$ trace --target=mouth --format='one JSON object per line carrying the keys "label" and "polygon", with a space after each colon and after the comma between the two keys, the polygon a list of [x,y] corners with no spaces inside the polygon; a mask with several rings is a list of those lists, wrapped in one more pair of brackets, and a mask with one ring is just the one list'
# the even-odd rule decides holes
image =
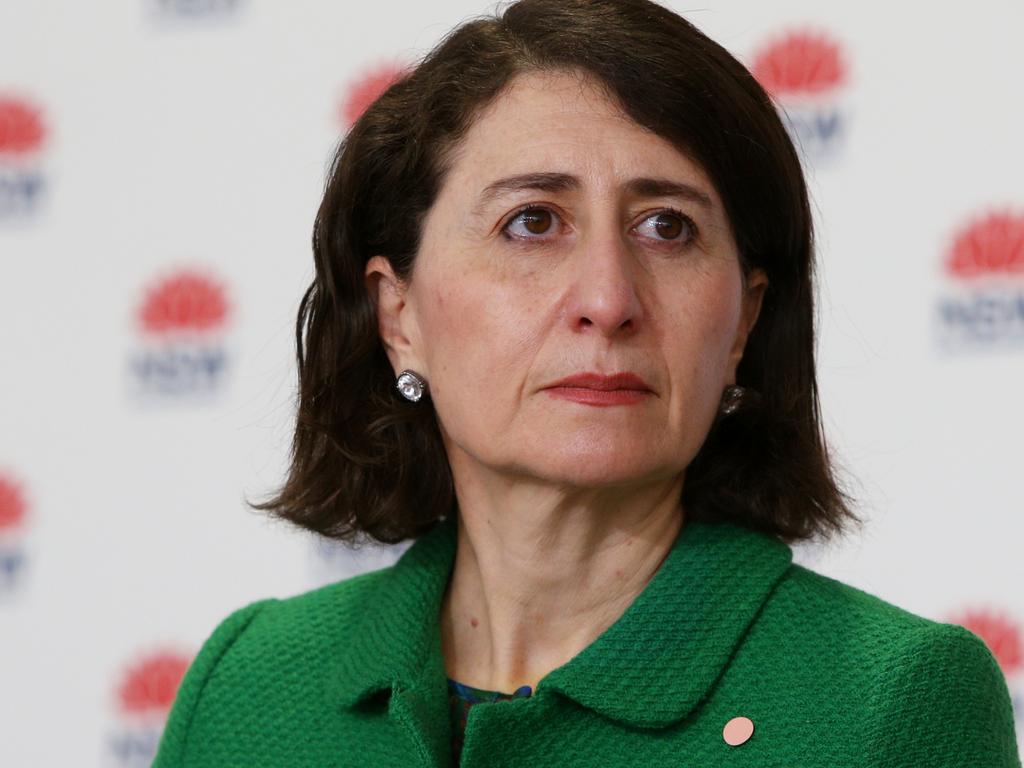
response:
{"label": "mouth", "polygon": [[607,376],[596,373],[586,372],[567,377],[553,383],[545,388],[564,388],[587,389],[602,391],[624,390],[646,392],[651,392],[650,388],[642,378],[631,372],[623,372]]}
{"label": "mouth", "polygon": [[628,372],[620,373],[609,376],[588,372],[564,378],[545,388],[546,393],[555,398],[569,400],[586,405],[603,407],[636,404],[645,401],[654,394],[643,379],[635,374]]}

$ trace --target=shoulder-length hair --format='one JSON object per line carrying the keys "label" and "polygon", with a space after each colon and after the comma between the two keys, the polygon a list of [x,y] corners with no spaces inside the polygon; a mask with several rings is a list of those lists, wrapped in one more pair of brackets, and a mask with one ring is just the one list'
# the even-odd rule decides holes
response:
{"label": "shoulder-length hair", "polygon": [[721,196],[738,246],[744,279],[755,266],[765,270],[770,282],[737,372],[737,383],[754,391],[736,412],[717,420],[686,472],[682,500],[688,520],[735,522],[791,542],[843,533],[847,522],[863,523],[848,506],[851,498],[837,486],[822,427],[815,370],[812,219],[802,167],[792,142],[769,96],[742,63],[680,16],[648,0],[518,0],[495,16],[477,17],[450,31],[418,64],[401,74],[357,119],[339,145],[313,229],[315,277],[301,300],[297,319],[298,409],[288,477],[270,501],[251,506],[320,534],[354,544],[362,535],[388,544],[419,536],[458,510],[450,468],[431,400],[409,403],[396,391],[394,373],[380,340],[375,305],[366,287],[364,269],[371,255],[386,255],[398,277],[408,282],[418,250],[422,224],[450,166],[452,153],[478,113],[502,92],[514,76],[531,71],[556,71],[595,76],[632,120],[658,134],[703,167]]}

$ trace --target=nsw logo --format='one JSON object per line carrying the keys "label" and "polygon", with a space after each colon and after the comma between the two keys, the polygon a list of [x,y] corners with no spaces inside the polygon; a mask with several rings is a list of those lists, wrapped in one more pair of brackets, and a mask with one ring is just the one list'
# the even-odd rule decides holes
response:
{"label": "nsw logo", "polygon": [[937,343],[942,351],[953,352],[1024,347],[1024,212],[1006,209],[983,213],[970,219],[953,233],[942,263],[944,286],[937,302],[935,321]]}
{"label": "nsw logo", "polygon": [[191,661],[189,656],[174,650],[157,650],[141,656],[129,664],[122,674],[116,689],[114,706],[118,721],[108,730],[106,742],[106,763],[121,768],[148,768],[153,762],[166,721],[179,687]]}
{"label": "nsw logo", "polygon": [[28,520],[28,507],[22,485],[15,480],[9,473],[0,472],[0,598],[12,594],[18,589],[24,579],[27,560],[25,537]]}
{"label": "nsw logo", "polygon": [[8,95],[0,95],[0,222],[15,220],[26,217],[38,208],[46,187],[42,161],[47,132],[40,107],[27,99]]}
{"label": "nsw logo", "polygon": [[146,290],[136,313],[135,322],[140,339],[139,347],[131,354],[130,371],[135,395],[143,397],[170,398],[204,397],[219,391],[228,369],[228,357],[224,336],[230,310],[225,289],[220,281],[200,269],[183,268],[159,279]]}
{"label": "nsw logo", "polygon": [[832,160],[840,154],[845,138],[845,129],[849,119],[843,106],[842,92],[848,81],[848,67],[839,43],[823,32],[807,31],[793,31],[780,36],[757,51],[750,65],[751,72],[775,101],[792,139],[806,160],[818,162]]}

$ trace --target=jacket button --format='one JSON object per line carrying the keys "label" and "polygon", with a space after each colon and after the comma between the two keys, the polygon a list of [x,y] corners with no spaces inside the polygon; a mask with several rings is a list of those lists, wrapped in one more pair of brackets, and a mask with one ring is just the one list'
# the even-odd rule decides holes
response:
{"label": "jacket button", "polygon": [[735,717],[726,724],[723,730],[723,737],[726,743],[732,746],[740,745],[746,742],[752,735],[754,728],[753,722],[749,718],[743,717]]}

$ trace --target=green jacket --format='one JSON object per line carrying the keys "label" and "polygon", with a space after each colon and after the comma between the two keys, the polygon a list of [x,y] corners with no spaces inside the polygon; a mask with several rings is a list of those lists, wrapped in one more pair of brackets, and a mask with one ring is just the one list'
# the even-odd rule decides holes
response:
{"label": "green jacket", "polygon": [[[828,768],[845,766],[1019,768],[1012,704],[1002,672],[983,640],[960,626],[931,621],[792,562],[792,548],[775,538],[734,525],[687,522],[659,570],[619,619],[578,655],[543,678],[529,697],[476,705],[469,712],[461,764],[467,766],[541,766]],[[439,611],[456,550],[455,520],[450,518],[416,541],[394,565],[286,599],[262,599],[229,615],[205,642],[183,680],[163,734],[153,768],[447,766],[451,761],[447,681],[440,644]],[[724,726],[735,717],[749,718],[755,730],[743,744],[731,745],[723,738]]]}

